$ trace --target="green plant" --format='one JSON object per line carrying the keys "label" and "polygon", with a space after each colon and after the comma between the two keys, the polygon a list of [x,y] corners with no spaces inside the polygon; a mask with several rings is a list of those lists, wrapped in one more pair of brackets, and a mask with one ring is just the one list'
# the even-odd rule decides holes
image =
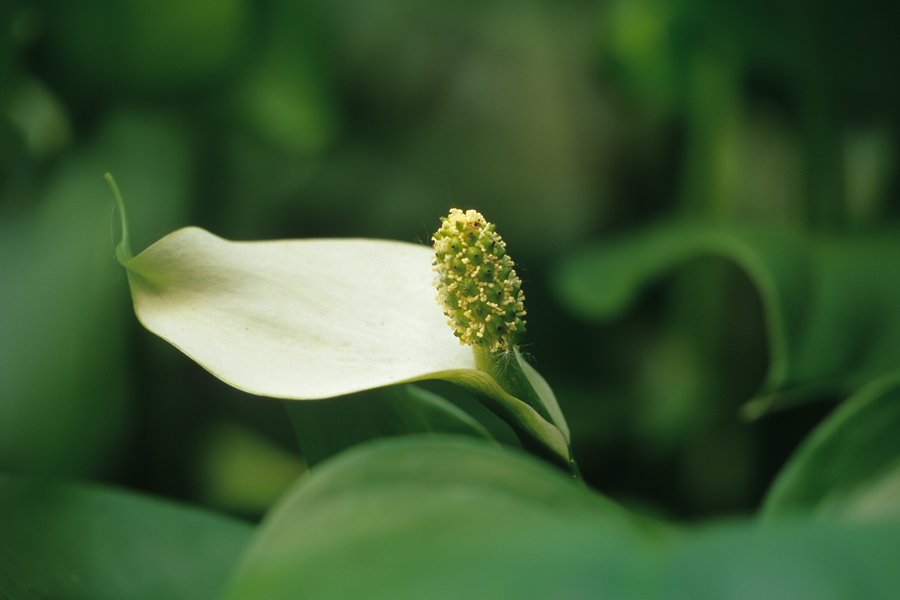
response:
{"label": "green plant", "polygon": [[[888,359],[849,365],[846,377],[875,379],[820,425],[773,485],[758,519],[684,528],[627,509],[582,485],[570,450],[568,428],[550,387],[520,354],[514,340],[520,340],[524,321],[523,293],[493,227],[476,212],[454,212],[435,237],[437,252],[412,244],[376,240],[229,242],[194,227],[174,232],[134,257],[121,199],[122,238],[116,254],[127,272],[135,307],[142,324],[180,349],[226,383],[258,395],[284,398],[312,473],[301,477],[256,527],[120,492],[11,477],[0,479],[0,590],[7,597],[213,597],[228,599],[311,598],[893,598],[900,588],[896,566],[900,521],[897,521],[900,453],[897,373],[874,367]],[[827,244],[781,248],[776,242],[695,228],[663,232],[614,251],[593,251],[565,265],[561,289],[578,309],[588,315],[622,304],[654,269],[702,249],[723,249],[749,268],[766,293],[767,313],[774,337],[770,392],[805,377],[799,365],[833,364],[834,353],[803,355],[804,335],[787,329],[799,299],[846,311],[842,300],[817,299],[831,287],[791,286]],[[475,418],[412,382],[441,378],[461,386],[503,417],[519,435],[526,453],[497,442]],[[779,255],[779,265],[792,264],[799,270],[786,275],[765,259]],[[369,398],[351,395],[370,388],[385,389]],[[434,262],[439,285],[438,299],[431,288]],[[784,263],[785,251],[808,257]],[[495,338],[485,330],[497,318]]]}

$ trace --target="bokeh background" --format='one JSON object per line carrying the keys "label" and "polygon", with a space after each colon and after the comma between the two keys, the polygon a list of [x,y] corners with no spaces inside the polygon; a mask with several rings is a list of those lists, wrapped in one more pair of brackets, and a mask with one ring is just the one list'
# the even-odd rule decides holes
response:
{"label": "bokeh background", "polygon": [[[0,4],[0,469],[100,480],[256,518],[305,467],[282,405],[232,390],[139,326],[131,311],[125,275],[112,256],[118,232],[104,172],[115,175],[127,202],[136,252],[178,227],[195,224],[229,239],[376,237],[426,243],[449,207],[476,208],[499,227],[524,281],[530,325],[524,349],[554,388],[574,433],[574,451],[591,486],[624,502],[679,519],[752,512],[787,455],[846,391],[825,386],[804,394],[805,402],[752,420],[740,409],[762,389],[771,354],[763,296],[748,272],[712,251],[642,283],[640,292],[613,314],[594,319],[573,309],[558,273],[572,256],[607,240],[629,240],[651,225],[689,219],[721,227],[750,226],[802,241],[811,235],[862,236],[888,228],[897,219],[900,6],[890,2],[665,0],[432,2],[335,0],[3,0]],[[503,425],[449,385],[428,384],[482,418],[503,439],[512,440]]]}

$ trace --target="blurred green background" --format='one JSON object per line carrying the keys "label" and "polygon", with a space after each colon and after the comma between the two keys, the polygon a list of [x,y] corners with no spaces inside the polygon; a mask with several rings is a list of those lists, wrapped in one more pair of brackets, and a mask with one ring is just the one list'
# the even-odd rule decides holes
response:
{"label": "blurred green background", "polygon": [[[575,453],[590,484],[615,498],[678,518],[752,512],[787,455],[835,402],[900,362],[896,338],[880,312],[846,299],[846,274],[858,275],[853,299],[878,298],[887,322],[894,312],[900,255],[891,226],[897,220],[900,6],[890,2],[658,0],[468,2],[235,0],[4,0],[0,5],[0,470],[103,480],[256,518],[304,466],[282,405],[232,390],[139,326],[131,311],[125,275],[112,256],[117,230],[104,172],[114,173],[127,202],[136,252],[178,227],[195,224],[229,239],[376,237],[427,243],[449,207],[476,208],[499,227],[523,279],[530,324],[524,350],[555,389],[573,431]],[[749,421],[745,403],[787,390],[792,406]],[[504,426],[448,385],[428,384],[478,415],[505,440]],[[614,274],[634,289],[602,310],[591,308]],[[663,243],[646,228],[685,222],[706,228]],[[788,376],[773,377],[780,333],[787,340]],[[576,264],[595,246],[611,265]],[[772,318],[779,299],[794,299],[781,320]],[[849,324],[835,332],[810,325],[806,321]],[[757,239],[731,253],[747,227]],[[823,356],[821,348],[845,348],[841,356]]]}

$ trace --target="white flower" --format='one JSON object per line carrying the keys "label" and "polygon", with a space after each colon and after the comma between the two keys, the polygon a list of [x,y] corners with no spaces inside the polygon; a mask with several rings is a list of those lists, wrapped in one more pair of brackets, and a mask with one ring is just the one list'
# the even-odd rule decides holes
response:
{"label": "white flower", "polygon": [[230,242],[197,228],[185,228],[170,234],[124,264],[128,271],[136,314],[146,328],[163,337],[226,383],[255,394],[290,399],[315,399],[342,395],[384,385],[438,377],[445,371],[476,368],[472,351],[459,345],[433,297],[430,248],[414,244],[372,240],[306,240]]}
{"label": "white flower", "polygon": [[[393,384],[428,379],[443,379],[462,385],[515,427],[569,462],[568,431],[549,386],[517,353],[510,353],[536,393],[524,401],[507,393],[492,375],[478,368],[472,348],[460,345],[434,297],[431,248],[411,243],[360,239],[326,239],[230,242],[194,226],[171,233],[132,258],[123,210],[123,237],[116,254],[127,271],[137,317],[147,329],[162,337],[226,383],[253,394],[293,400],[322,399]],[[537,399],[542,415],[529,405]]]}

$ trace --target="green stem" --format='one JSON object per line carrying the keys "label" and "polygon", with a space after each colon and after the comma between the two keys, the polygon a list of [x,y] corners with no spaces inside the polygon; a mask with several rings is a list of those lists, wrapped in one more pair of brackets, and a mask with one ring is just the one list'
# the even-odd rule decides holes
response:
{"label": "green stem", "polygon": [[485,349],[476,347],[474,351],[476,367],[480,370],[490,375],[506,392],[524,402],[536,410],[543,418],[552,423],[554,421],[543,401],[520,366],[517,356],[512,352],[507,351],[491,352]]}
{"label": "green stem", "polygon": [[[477,368],[488,375],[508,394],[531,407],[539,416],[558,429],[565,441],[567,457],[565,466],[569,469],[576,480],[582,481],[582,477],[572,454],[568,428],[563,415],[550,388],[535,371],[523,363],[523,359],[517,350],[494,352],[477,347],[473,350]],[[554,446],[541,439],[531,440],[537,430],[531,429],[528,436],[519,436],[526,450],[548,456],[558,462],[561,457],[555,453],[547,453],[547,449]],[[517,433],[521,429],[511,422]]]}

